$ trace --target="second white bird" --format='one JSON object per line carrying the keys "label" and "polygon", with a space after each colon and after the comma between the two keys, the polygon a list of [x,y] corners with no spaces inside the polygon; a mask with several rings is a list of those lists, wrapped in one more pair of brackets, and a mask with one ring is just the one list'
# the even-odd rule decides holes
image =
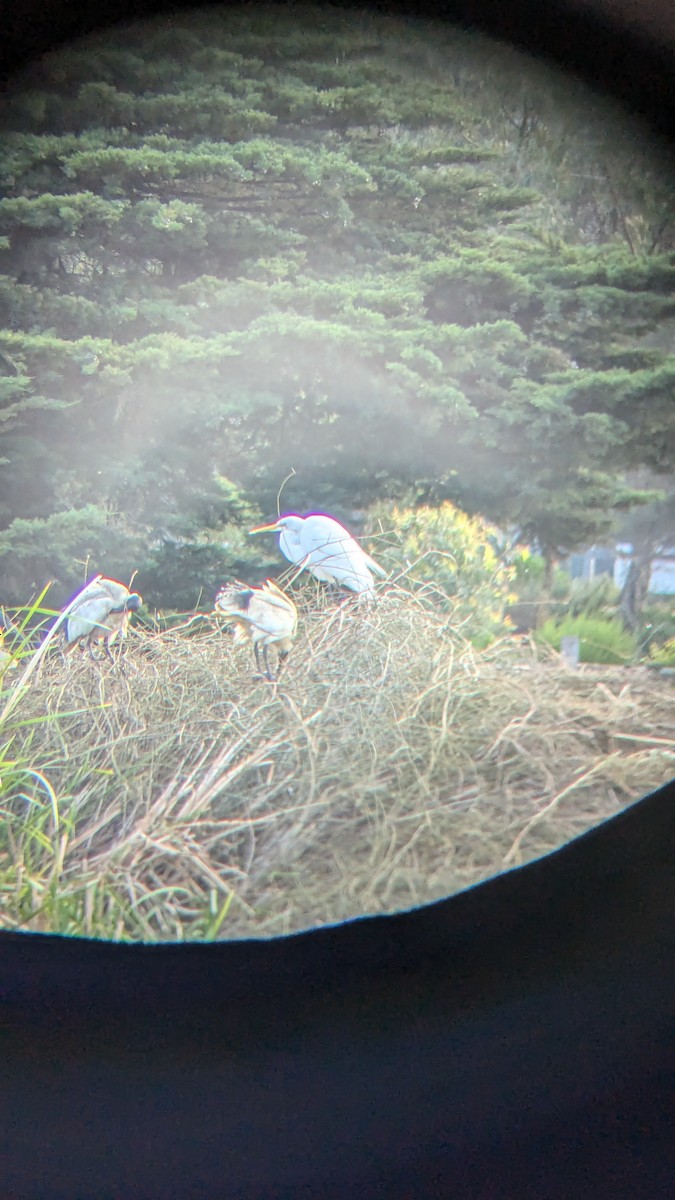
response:
{"label": "second white bird", "polygon": [[235,627],[235,642],[248,638],[253,644],[258,669],[262,670],[260,662],[260,651],[261,645],[267,677],[270,681],[274,680],[268,657],[268,647],[276,644],[279,661],[279,669],[288,656],[297,628],[298,617],[295,604],[269,579],[261,588],[242,588],[230,585],[220,589],[215,601],[215,610],[227,618]]}

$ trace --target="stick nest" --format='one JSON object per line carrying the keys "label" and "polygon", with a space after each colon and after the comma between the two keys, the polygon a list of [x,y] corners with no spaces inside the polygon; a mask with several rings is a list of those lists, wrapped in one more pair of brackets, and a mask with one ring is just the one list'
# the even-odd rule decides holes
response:
{"label": "stick nest", "polygon": [[41,807],[18,794],[4,806],[9,820],[4,865],[4,925],[108,937],[150,940],[278,935],[367,913],[387,912],[431,901],[551,851],[659,785],[674,773],[673,684],[642,667],[565,667],[557,654],[511,636],[478,653],[426,598],[392,587],[373,605],[349,598],[338,605],[310,586],[297,590],[300,629],[286,669],[274,685],[257,676],[250,645],[234,645],[230,632],[205,619],[171,632],[131,631],[121,661],[94,663],[87,656],[48,654],[16,712],[13,751],[21,748],[44,778]]}

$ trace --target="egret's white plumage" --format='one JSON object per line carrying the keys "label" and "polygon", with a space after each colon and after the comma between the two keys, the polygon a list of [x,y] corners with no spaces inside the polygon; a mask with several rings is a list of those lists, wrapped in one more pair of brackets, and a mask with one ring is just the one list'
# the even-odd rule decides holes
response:
{"label": "egret's white plumage", "polygon": [[247,638],[252,642],[257,664],[260,670],[260,649],[261,645],[268,677],[271,681],[273,677],[268,658],[268,646],[276,645],[279,658],[279,667],[287,657],[297,630],[297,610],[290,598],[269,579],[261,588],[226,586],[219,591],[215,601],[215,610],[228,619],[235,627],[235,642]]}
{"label": "egret's white plumage", "polygon": [[119,637],[125,637],[131,611],[136,611],[141,607],[142,599],[139,594],[130,592],[126,586],[114,580],[100,577],[84,587],[71,604],[65,624],[65,635],[68,646],[80,641],[87,643],[91,655],[93,643],[102,641],[109,656],[111,643]]}
{"label": "egret's white plumage", "polygon": [[285,515],[272,524],[255,529],[250,532],[279,531],[279,547],[286,558],[297,565],[306,566],[319,581],[339,584],[356,593],[370,597],[374,596],[373,573],[383,577],[387,574],[362,548],[340,523],[328,515],[317,513],[303,517],[293,514]]}

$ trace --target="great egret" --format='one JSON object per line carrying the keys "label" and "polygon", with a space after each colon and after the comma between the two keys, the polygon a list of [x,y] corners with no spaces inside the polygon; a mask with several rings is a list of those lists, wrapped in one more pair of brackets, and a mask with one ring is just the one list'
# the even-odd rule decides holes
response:
{"label": "great egret", "polygon": [[83,588],[71,605],[65,625],[65,637],[69,647],[80,641],[86,642],[90,657],[94,658],[92,647],[94,642],[103,641],[106,654],[112,659],[110,644],[119,637],[124,637],[131,612],[137,611],[143,604],[140,594],[130,592],[126,586],[112,579],[100,577]]}
{"label": "great egret", "polygon": [[297,611],[293,602],[269,579],[261,588],[239,588],[227,586],[219,591],[215,601],[215,609],[235,625],[235,643],[246,637],[253,643],[257,667],[261,671],[260,654],[261,645],[268,680],[274,680],[268,657],[268,647],[273,644],[277,646],[279,670],[288,656],[297,628]]}
{"label": "great egret", "polygon": [[303,517],[293,514],[282,516],[274,523],[251,530],[251,534],[269,531],[280,532],[279,547],[286,558],[295,564],[306,566],[318,581],[337,583],[356,593],[369,597],[375,597],[373,573],[383,577],[387,574],[361,547],[340,523],[326,514],[316,513]]}

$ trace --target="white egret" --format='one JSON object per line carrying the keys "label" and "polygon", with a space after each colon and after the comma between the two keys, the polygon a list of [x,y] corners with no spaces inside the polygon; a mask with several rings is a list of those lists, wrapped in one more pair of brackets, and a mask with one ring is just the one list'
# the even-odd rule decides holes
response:
{"label": "white egret", "polygon": [[106,654],[112,659],[110,646],[118,637],[125,637],[131,612],[137,611],[143,605],[140,594],[130,592],[126,586],[112,579],[100,577],[83,588],[71,605],[65,624],[65,637],[69,647],[80,641],[87,644],[90,656],[94,658],[92,647],[94,642],[103,642]]}
{"label": "white egret", "polygon": [[261,645],[268,680],[274,680],[268,657],[268,647],[273,644],[277,646],[279,670],[288,656],[297,628],[297,611],[294,602],[269,579],[261,588],[254,588],[226,586],[219,591],[215,601],[215,610],[226,617],[235,627],[235,643],[246,637],[252,642],[258,669],[262,671],[260,660],[260,649]]}
{"label": "white egret", "polygon": [[326,514],[316,513],[303,517],[293,514],[282,516],[274,523],[251,530],[251,534],[269,531],[279,532],[279,547],[286,558],[292,562],[308,568],[315,578],[323,582],[336,583],[368,598],[375,597],[373,573],[385,578],[386,573],[362,548],[340,523]]}

